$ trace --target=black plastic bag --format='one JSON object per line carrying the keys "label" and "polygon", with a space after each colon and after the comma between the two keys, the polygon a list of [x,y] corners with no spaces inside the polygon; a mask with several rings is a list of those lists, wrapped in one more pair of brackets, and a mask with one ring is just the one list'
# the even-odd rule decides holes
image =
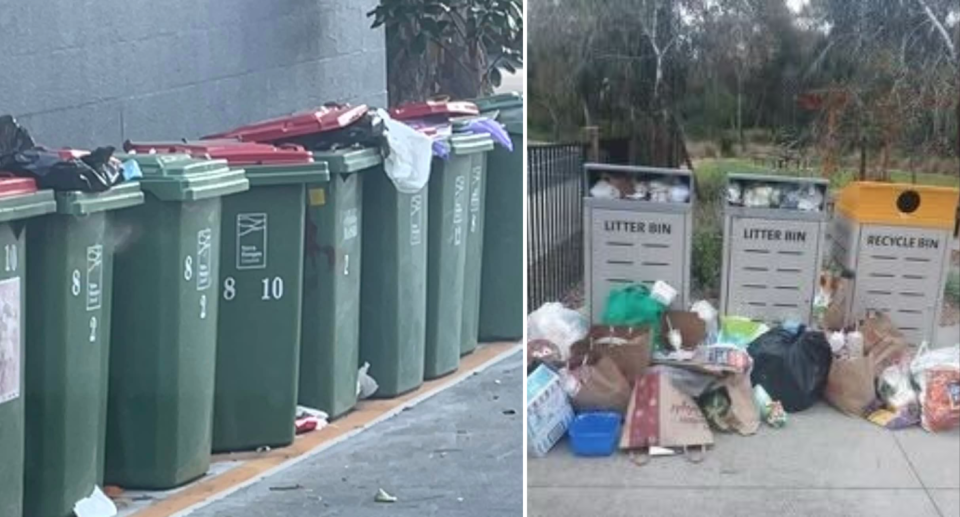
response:
{"label": "black plastic bag", "polygon": [[35,147],[21,152],[0,156],[0,170],[12,173],[19,176],[31,177],[36,180],[38,188],[65,191],[102,192],[123,181],[122,164],[112,159],[114,147],[99,147],[91,153],[80,158],[62,159],[60,153],[39,147]]}
{"label": "black plastic bag", "polygon": [[342,149],[357,146],[379,148],[384,157],[388,155],[389,149],[384,132],[384,122],[377,114],[375,110],[370,110],[359,119],[347,126],[339,129],[282,140],[277,143],[291,143],[303,146],[307,149],[321,151]]}
{"label": "black plastic bag", "polygon": [[79,158],[64,158],[60,152],[37,146],[27,130],[18,124],[11,115],[0,116],[0,171],[11,173],[17,176],[35,178],[38,188],[65,191],[103,192],[123,181],[122,164],[113,158],[114,147],[99,147],[91,153]]}
{"label": "black plastic bag", "polygon": [[754,365],[751,375],[752,385],[762,385],[772,399],[780,401],[787,412],[798,412],[809,408],[821,398],[832,363],[832,355],[830,347],[824,334],[817,331],[802,331],[796,334],[781,328],[775,328],[760,336],[749,345],[748,351],[754,360]]}
{"label": "black plastic bag", "polygon": [[35,143],[27,130],[18,124],[16,120],[10,115],[0,116],[0,157],[20,151],[26,150],[35,147]]}

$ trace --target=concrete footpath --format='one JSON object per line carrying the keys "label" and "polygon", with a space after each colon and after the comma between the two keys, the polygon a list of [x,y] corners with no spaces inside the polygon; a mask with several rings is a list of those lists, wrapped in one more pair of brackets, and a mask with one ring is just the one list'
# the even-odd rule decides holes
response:
{"label": "concrete footpath", "polygon": [[586,515],[613,517],[655,516],[662,517],[960,517],[960,433],[956,431],[934,435],[917,428],[896,432],[886,431],[866,421],[847,417],[823,403],[805,412],[791,415],[787,427],[778,431],[765,426],[755,437],[715,434],[716,443],[702,464],[693,464],[681,457],[652,458],[646,466],[634,465],[625,454],[596,459],[575,458],[562,442],[545,458],[528,461],[528,517],[580,517]]}
{"label": "concrete footpath", "polygon": [[[393,517],[518,516],[522,515],[523,494],[522,355],[520,350],[431,398],[334,446],[208,505],[183,515],[194,517],[262,517],[389,516]],[[399,499],[394,503],[377,503],[374,498],[380,488]]]}

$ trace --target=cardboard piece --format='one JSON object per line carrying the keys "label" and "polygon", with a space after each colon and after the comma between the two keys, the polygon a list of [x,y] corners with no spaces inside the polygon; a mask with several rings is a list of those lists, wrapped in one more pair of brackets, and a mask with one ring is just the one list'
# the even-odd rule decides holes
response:
{"label": "cardboard piece", "polygon": [[674,387],[667,376],[657,371],[650,371],[637,381],[632,394],[619,444],[621,449],[633,449],[653,447],[689,447],[713,444],[713,435],[700,409],[692,397],[684,394]]}
{"label": "cardboard piece", "polygon": [[573,411],[566,394],[562,388],[560,376],[545,365],[540,365],[527,379],[526,400],[528,451],[535,456],[543,456],[563,437],[574,417]]}

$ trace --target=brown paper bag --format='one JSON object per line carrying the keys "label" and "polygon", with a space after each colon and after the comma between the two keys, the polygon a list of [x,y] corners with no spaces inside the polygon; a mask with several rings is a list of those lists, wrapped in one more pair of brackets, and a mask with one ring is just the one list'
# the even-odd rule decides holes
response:
{"label": "brown paper bag", "polygon": [[665,447],[687,447],[713,445],[713,436],[705,418],[694,400],[673,387],[668,377],[657,371],[650,371],[637,381],[631,397],[620,442],[620,449],[636,449],[654,446]]}
{"label": "brown paper bag", "polygon": [[629,383],[615,363],[608,357],[604,355],[596,355],[593,364],[588,363],[570,372],[579,380],[580,387],[576,394],[571,398],[572,405],[578,411],[601,410],[625,413],[628,405],[631,393],[631,388]]}
{"label": "brown paper bag", "polygon": [[885,368],[894,362],[900,360],[909,349],[907,342],[885,314],[881,313],[873,313],[863,322],[860,330],[864,337],[864,356],[843,358],[834,358],[829,372],[824,394],[827,401],[838,409],[851,416],[862,417],[877,401],[876,379]]}
{"label": "brown paper bag", "polygon": [[571,348],[571,364],[576,364],[583,361],[583,357],[592,352],[607,356],[616,364],[631,385],[645,373],[651,362],[651,334],[649,328],[641,328],[606,326],[593,326],[585,339],[574,344]]}
{"label": "brown paper bag", "polygon": [[760,417],[759,410],[754,402],[753,389],[748,374],[729,375],[725,380],[724,385],[731,403],[731,408],[726,420],[729,427],[742,435],[746,436],[755,434],[760,426]]}

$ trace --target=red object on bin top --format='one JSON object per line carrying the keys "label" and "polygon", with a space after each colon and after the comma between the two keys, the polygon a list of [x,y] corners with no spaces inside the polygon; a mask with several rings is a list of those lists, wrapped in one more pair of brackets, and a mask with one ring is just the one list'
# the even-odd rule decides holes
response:
{"label": "red object on bin top", "polygon": [[0,198],[10,197],[14,196],[34,193],[38,191],[35,179],[31,178],[9,177],[0,177]]}
{"label": "red object on bin top", "polygon": [[245,126],[223,133],[204,137],[203,140],[230,138],[234,138],[247,142],[274,142],[286,139],[340,129],[349,126],[365,115],[370,109],[365,105],[352,106],[344,105],[342,106],[325,106],[313,111],[303,112],[264,121]]}
{"label": "red object on bin top", "polygon": [[420,102],[408,103],[391,109],[390,112],[391,117],[397,120],[405,120],[422,118],[439,115],[460,116],[479,114],[479,110],[476,104],[470,102],[462,101],[453,102],[444,100],[430,101]]}
{"label": "red object on bin top", "polygon": [[214,159],[223,159],[232,165],[264,165],[312,163],[314,161],[311,153],[300,146],[292,145],[277,146],[226,139],[218,139],[187,142],[125,142],[124,149],[128,152],[132,151],[141,154],[157,153],[162,154],[184,153],[196,157],[208,157]]}

